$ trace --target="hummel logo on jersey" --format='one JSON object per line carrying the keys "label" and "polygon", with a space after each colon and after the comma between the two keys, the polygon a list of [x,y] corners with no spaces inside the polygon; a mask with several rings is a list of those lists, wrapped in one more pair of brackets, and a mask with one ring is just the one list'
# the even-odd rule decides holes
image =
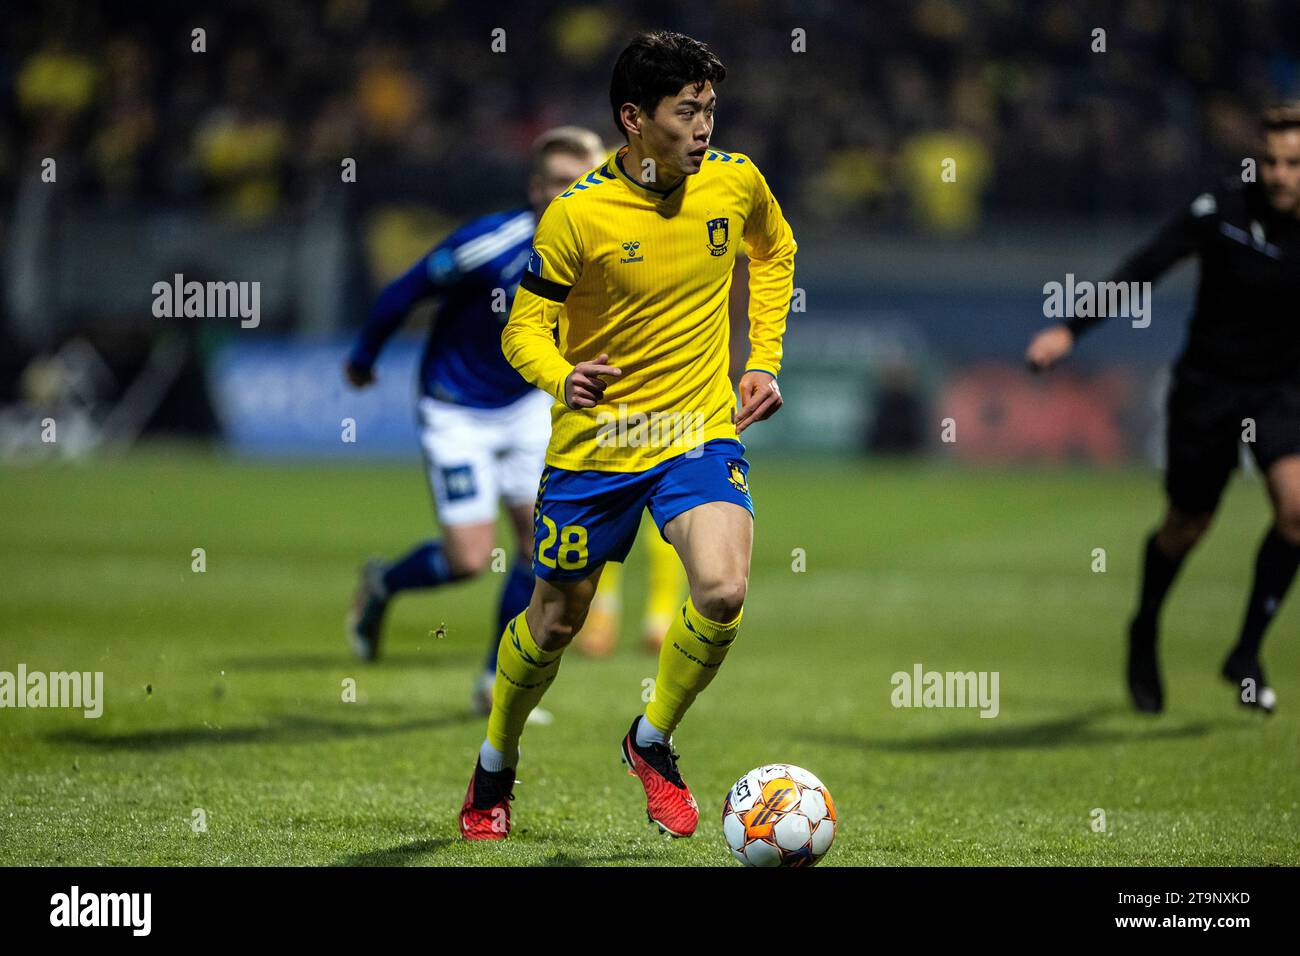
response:
{"label": "hummel logo on jersey", "polygon": [[620,263],[633,263],[643,261],[644,256],[638,255],[638,251],[641,244],[639,241],[629,241],[622,244],[622,249],[628,254],[628,258],[620,258]]}

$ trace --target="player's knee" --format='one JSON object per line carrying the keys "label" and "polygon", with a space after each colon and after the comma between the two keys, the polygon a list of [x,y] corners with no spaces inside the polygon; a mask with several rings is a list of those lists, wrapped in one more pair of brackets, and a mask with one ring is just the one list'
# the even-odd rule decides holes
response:
{"label": "player's knee", "polygon": [[1167,553],[1182,554],[1193,548],[1207,530],[1213,517],[1213,512],[1194,514],[1172,510],[1167,515],[1159,533],[1161,547]]}
{"label": "player's knee", "polygon": [[692,600],[699,612],[710,620],[722,623],[731,622],[740,614],[746,596],[747,582],[743,576],[717,578],[701,583],[692,596]]}
{"label": "player's knee", "polygon": [[1275,526],[1279,535],[1290,544],[1300,545],[1300,500],[1294,501],[1284,501],[1277,507],[1275,515]]}
{"label": "player's knee", "polygon": [[563,626],[558,624],[544,625],[532,636],[538,647],[543,651],[552,652],[566,647],[572,640],[575,634]]}
{"label": "player's knee", "polygon": [[490,552],[482,549],[463,549],[459,550],[448,550],[447,559],[453,573],[457,577],[467,577],[478,576],[486,571],[490,560]]}
{"label": "player's knee", "polygon": [[542,650],[553,651],[566,647],[573,641],[585,622],[591,601],[581,599],[571,594],[568,599],[543,605],[540,625],[532,636]]}
{"label": "player's knee", "polygon": [[542,650],[550,652],[562,649],[568,646],[576,636],[585,620],[585,611],[580,618],[556,618],[544,621],[538,633],[533,635],[535,641]]}

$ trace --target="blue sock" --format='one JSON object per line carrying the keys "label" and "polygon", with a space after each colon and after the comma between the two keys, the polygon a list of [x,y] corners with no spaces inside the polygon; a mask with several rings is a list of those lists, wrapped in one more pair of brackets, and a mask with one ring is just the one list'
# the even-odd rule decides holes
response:
{"label": "blue sock", "polygon": [[391,564],[383,576],[383,583],[390,596],[404,590],[434,587],[467,576],[454,573],[446,556],[441,541],[427,541],[416,547],[406,555]]}
{"label": "blue sock", "polygon": [[500,596],[497,630],[491,639],[487,657],[485,661],[485,670],[495,673],[498,648],[501,636],[510,621],[527,608],[530,601],[534,585],[531,557],[525,558],[521,557],[516,559],[510,570]]}

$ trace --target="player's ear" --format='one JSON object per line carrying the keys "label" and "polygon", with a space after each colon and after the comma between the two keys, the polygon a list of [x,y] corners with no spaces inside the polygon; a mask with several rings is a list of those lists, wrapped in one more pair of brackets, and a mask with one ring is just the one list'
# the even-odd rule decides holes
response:
{"label": "player's ear", "polygon": [[625,132],[640,134],[640,128],[641,116],[639,107],[631,103],[624,103],[620,109],[620,115],[624,126]]}

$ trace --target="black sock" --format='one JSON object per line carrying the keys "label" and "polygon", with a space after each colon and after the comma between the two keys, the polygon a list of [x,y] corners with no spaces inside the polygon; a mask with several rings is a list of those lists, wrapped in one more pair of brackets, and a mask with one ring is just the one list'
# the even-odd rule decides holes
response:
{"label": "black sock", "polygon": [[1276,526],[1272,526],[1261,543],[1256,560],[1253,586],[1237,646],[1232,656],[1252,660],[1257,659],[1264,634],[1286,595],[1300,563],[1300,545],[1290,543],[1278,533]]}
{"label": "black sock", "polygon": [[1167,593],[1186,556],[1168,557],[1158,546],[1156,532],[1152,532],[1146,540],[1141,590],[1138,609],[1134,617],[1131,633],[1136,633],[1154,644],[1156,637],[1156,627],[1158,616]]}

